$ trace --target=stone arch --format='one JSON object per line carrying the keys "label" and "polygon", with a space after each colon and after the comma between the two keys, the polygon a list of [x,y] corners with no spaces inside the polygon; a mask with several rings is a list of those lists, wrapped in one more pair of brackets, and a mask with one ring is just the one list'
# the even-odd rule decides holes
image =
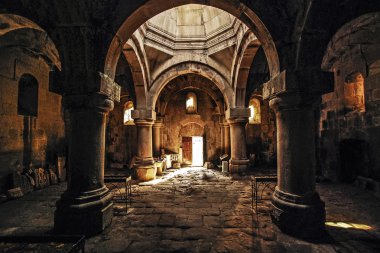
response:
{"label": "stone arch", "polygon": [[[223,114],[223,108],[224,110],[223,104],[220,100],[219,102],[218,99],[217,95],[211,92],[211,90],[198,88],[199,87],[185,87],[185,88],[177,90],[176,90],[168,95],[167,96],[167,97],[172,96],[183,90],[188,90],[186,89],[193,90],[198,90],[204,92],[208,95],[210,96],[217,106],[219,111],[219,113]],[[165,115],[166,109],[168,105],[168,101],[165,100],[162,104],[161,102],[159,113],[160,112],[163,114],[161,115]]]}
{"label": "stone arch", "polygon": [[149,91],[147,104],[149,109],[154,107],[161,91],[165,86],[169,82],[176,77],[180,76],[185,74],[192,73],[198,74],[212,81],[219,89],[222,93],[225,101],[228,107],[234,105],[234,93],[230,85],[226,79],[222,77],[219,73],[210,67],[206,65],[198,63],[191,62],[187,62],[176,66],[173,66],[169,69],[153,82],[152,86]]}
{"label": "stone arch", "polygon": [[183,125],[181,123],[181,128],[179,132],[179,137],[182,137],[187,136],[185,137],[194,136],[204,136],[205,134],[205,125],[203,125],[197,122],[187,122],[187,123]]}
{"label": "stone arch", "polygon": [[[211,97],[218,109],[218,113],[223,114],[224,110],[224,102],[223,95],[213,82],[205,78],[195,75],[191,77],[184,78],[185,76],[176,77],[180,80],[173,79],[173,81],[168,83],[165,87],[160,93],[159,98],[157,101],[155,108],[158,108],[157,113],[162,114],[160,115],[165,115],[166,109],[169,102],[171,98],[183,90],[198,90],[205,93]],[[193,79],[197,77],[198,79]],[[171,83],[174,81],[176,83]]]}
{"label": "stone arch", "polygon": [[[243,38],[243,43],[240,44],[237,50],[237,54],[235,58],[235,64],[234,62],[231,78],[231,82],[233,85],[236,96],[236,107],[244,107],[245,103],[245,99],[246,95],[245,94],[251,66],[254,58],[260,46],[260,44],[254,35],[251,31],[247,31]],[[243,94],[240,93],[243,92]]]}
{"label": "stone arch", "polygon": [[147,67],[144,60],[139,52],[138,47],[132,38],[124,45],[123,52],[131,70],[133,79],[136,99],[136,108],[145,108],[146,104],[147,80]]}
{"label": "stone arch", "polygon": [[46,61],[48,65],[57,67],[61,71],[61,63],[59,53],[54,43],[45,31],[39,26],[35,23],[28,19],[24,17],[12,14],[0,14],[0,48],[5,47],[11,47],[15,46],[29,49],[32,52],[42,57]]}
{"label": "stone arch", "polygon": [[207,65],[219,72],[225,79],[228,79],[228,69],[222,66],[216,61],[210,57],[201,54],[196,57],[194,57],[194,55],[190,53],[184,53],[186,54],[181,54],[173,56],[170,60],[165,62],[165,63],[152,73],[152,79],[154,80],[156,79],[163,73],[172,66],[175,65],[179,65],[190,61],[194,62],[198,62],[201,64]]}
{"label": "stone arch", "polygon": [[187,4],[200,4],[207,5],[221,9],[240,19],[244,23],[253,31],[261,43],[269,64],[271,78],[277,76],[280,72],[280,64],[275,44],[268,30],[258,16],[249,8],[241,2],[225,0],[212,1],[194,0],[180,0],[175,2],[163,0],[149,0],[135,11],[127,17],[118,30],[111,42],[107,53],[104,65],[104,73],[109,77],[114,78],[116,65],[122,49],[125,43],[132,35],[135,30],[152,17],[168,9]]}
{"label": "stone arch", "polygon": [[[323,70],[332,70],[334,63],[339,59],[345,57],[348,52],[353,52],[357,48],[366,60],[365,64],[369,66],[380,58],[380,52],[377,47],[380,43],[380,12],[363,15],[343,25],[331,39],[328,45],[323,58],[321,66]],[[363,38],[371,38],[371,42],[368,46],[368,41],[364,43]],[[361,44],[367,44],[363,47],[360,47]]]}
{"label": "stone arch", "polygon": [[[238,86],[242,86],[242,84],[238,81],[238,77],[241,70],[241,67],[247,67],[247,65],[249,69],[250,66],[249,61],[246,61],[247,64],[244,64],[244,66],[241,66],[241,63],[244,62],[243,58],[247,58],[248,56],[247,54],[246,56],[246,50],[250,45],[259,47],[260,45],[255,36],[249,29],[244,35],[241,42],[236,50],[236,56],[234,57],[234,61],[232,65],[231,76],[231,83],[234,88]],[[253,59],[255,55],[254,53],[253,55],[249,55],[249,59],[250,58],[252,58],[250,61],[251,64]]]}

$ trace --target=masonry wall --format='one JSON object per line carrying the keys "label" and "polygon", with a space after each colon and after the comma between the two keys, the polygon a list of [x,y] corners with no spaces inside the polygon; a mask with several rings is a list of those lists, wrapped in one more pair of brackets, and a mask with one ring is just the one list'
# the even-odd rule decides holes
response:
{"label": "masonry wall", "polygon": [[186,114],[186,95],[190,90],[182,90],[175,95],[170,101],[167,107],[164,119],[163,139],[164,148],[172,152],[177,153],[182,145],[182,136],[203,136],[204,140],[204,161],[212,161],[216,159],[220,156],[221,148],[221,129],[219,123],[219,115],[211,98],[206,93],[198,91],[192,91],[197,95],[198,113],[196,114]]}
{"label": "masonry wall", "polygon": [[[363,55],[358,47],[352,49],[346,55],[334,63],[335,75],[335,85],[334,92],[329,93],[322,96],[320,128],[320,159],[321,169],[324,176],[335,181],[350,182],[354,181],[357,176],[366,177],[380,181],[380,116],[380,74],[378,62],[367,62]],[[353,73],[361,73],[364,78],[364,108],[351,108],[346,104],[351,98],[347,91],[353,84],[350,77]]]}
{"label": "masonry wall", "polygon": [[261,100],[261,124],[247,124],[246,129],[247,157],[253,154],[255,155],[256,166],[257,165],[269,164],[273,165],[275,164],[276,156],[276,138],[275,115],[270,110],[269,105],[269,101],[265,100]]}
{"label": "masonry wall", "polygon": [[137,131],[135,125],[124,125],[123,121],[124,117],[124,103],[128,101],[122,99],[119,104],[115,102],[114,110],[109,113],[107,121],[107,137],[106,135],[107,142],[106,146],[107,158],[106,170],[112,168],[119,169],[123,168],[123,165],[129,165],[132,158],[136,155],[137,145]]}
{"label": "masonry wall", "polygon": [[[49,67],[43,59],[37,56],[32,55],[18,48],[13,48],[9,49],[0,49],[0,123],[1,127],[0,138],[0,191],[6,190],[9,186],[9,175],[15,170],[18,165],[25,166],[31,163],[36,166],[43,166],[49,163],[55,163],[56,155],[65,152],[65,135],[63,113],[61,103],[61,96],[49,91]],[[24,74],[29,74],[34,76],[38,82],[38,117],[33,117],[18,115],[18,84],[20,77]]]}

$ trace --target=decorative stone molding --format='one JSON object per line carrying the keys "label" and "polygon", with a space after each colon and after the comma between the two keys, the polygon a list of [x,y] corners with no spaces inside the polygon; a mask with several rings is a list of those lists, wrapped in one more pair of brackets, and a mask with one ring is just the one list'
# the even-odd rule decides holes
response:
{"label": "decorative stone molding", "polygon": [[226,111],[225,116],[226,114],[226,119],[230,121],[236,118],[247,118],[247,120],[250,116],[250,112],[251,113],[249,108],[230,108]]}
{"label": "decorative stone molding", "polygon": [[152,121],[156,120],[156,112],[154,110],[140,109],[134,109],[136,110],[132,110],[132,117],[135,121],[136,123],[136,120],[147,120]]}
{"label": "decorative stone molding", "polygon": [[334,85],[334,76],[333,72],[327,72],[311,68],[313,69],[303,69],[299,71],[283,71],[263,85],[263,99],[271,99],[286,92],[289,93],[298,93],[319,95],[324,93],[329,92],[333,89]]}
{"label": "decorative stone molding", "polygon": [[105,74],[100,72],[99,73],[99,74],[101,78],[101,82],[99,90],[99,93],[103,94],[109,97],[111,98],[109,99],[116,101],[116,102],[120,102],[121,86],[117,84],[114,80]]}

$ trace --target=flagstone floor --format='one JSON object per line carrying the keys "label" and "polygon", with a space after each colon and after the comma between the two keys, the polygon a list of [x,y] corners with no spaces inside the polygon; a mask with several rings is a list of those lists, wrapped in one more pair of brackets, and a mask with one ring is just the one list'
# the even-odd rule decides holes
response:
{"label": "flagstone floor", "polygon": [[[348,185],[327,183],[319,184],[317,188],[322,198],[326,203],[327,221],[327,232],[325,237],[318,241],[308,242],[283,234],[271,223],[269,215],[270,201],[270,187],[263,191],[268,200],[260,202],[256,214],[252,208],[252,175],[238,176],[231,177],[220,172],[197,167],[174,170],[167,170],[163,176],[153,181],[139,184],[135,183],[132,187],[132,205],[127,211],[124,201],[119,201],[124,195],[123,183],[119,190],[115,189],[114,217],[111,225],[102,234],[86,239],[86,252],[239,252],[380,252],[380,200],[367,191]],[[37,234],[48,234],[52,233],[55,202],[66,187],[64,183],[25,195],[22,199],[0,203],[0,235]]]}

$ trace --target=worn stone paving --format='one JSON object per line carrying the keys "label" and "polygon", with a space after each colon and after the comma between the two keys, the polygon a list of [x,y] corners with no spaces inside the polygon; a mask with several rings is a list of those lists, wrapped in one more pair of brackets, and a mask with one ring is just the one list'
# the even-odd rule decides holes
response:
{"label": "worn stone paving", "polygon": [[[265,201],[259,203],[256,214],[252,212],[251,175],[230,177],[217,171],[200,168],[184,168],[179,170],[168,170],[162,178],[151,182],[133,185],[132,207],[126,212],[125,204],[118,201],[123,194],[123,184],[119,185],[121,192],[114,189],[115,195],[114,217],[111,226],[99,235],[86,239],[86,252],[231,252],[343,252],[380,252],[380,201],[367,191],[350,185],[323,183],[317,184],[318,192],[326,203],[327,221],[333,223],[326,226],[327,234],[317,241],[305,241],[283,234],[271,223],[269,214],[271,190],[267,189],[264,193]],[[0,204],[0,235],[40,235],[52,233],[55,204],[67,185],[61,184],[33,192],[20,199]],[[351,224],[358,227],[346,227]]]}
{"label": "worn stone paving", "polygon": [[[243,177],[235,180],[218,172],[201,168],[183,168],[179,170],[169,170],[161,179],[133,186],[133,200],[132,207],[126,216],[124,204],[115,204],[115,215],[113,222],[112,229],[107,229],[103,235],[89,239],[87,248],[88,252],[102,252],[99,248],[99,241],[106,247],[111,247],[117,250],[129,252],[251,252],[256,247],[253,235],[251,200],[251,186],[250,181]],[[105,238],[114,238],[108,246]],[[117,238],[119,249],[115,248],[114,239]]]}

